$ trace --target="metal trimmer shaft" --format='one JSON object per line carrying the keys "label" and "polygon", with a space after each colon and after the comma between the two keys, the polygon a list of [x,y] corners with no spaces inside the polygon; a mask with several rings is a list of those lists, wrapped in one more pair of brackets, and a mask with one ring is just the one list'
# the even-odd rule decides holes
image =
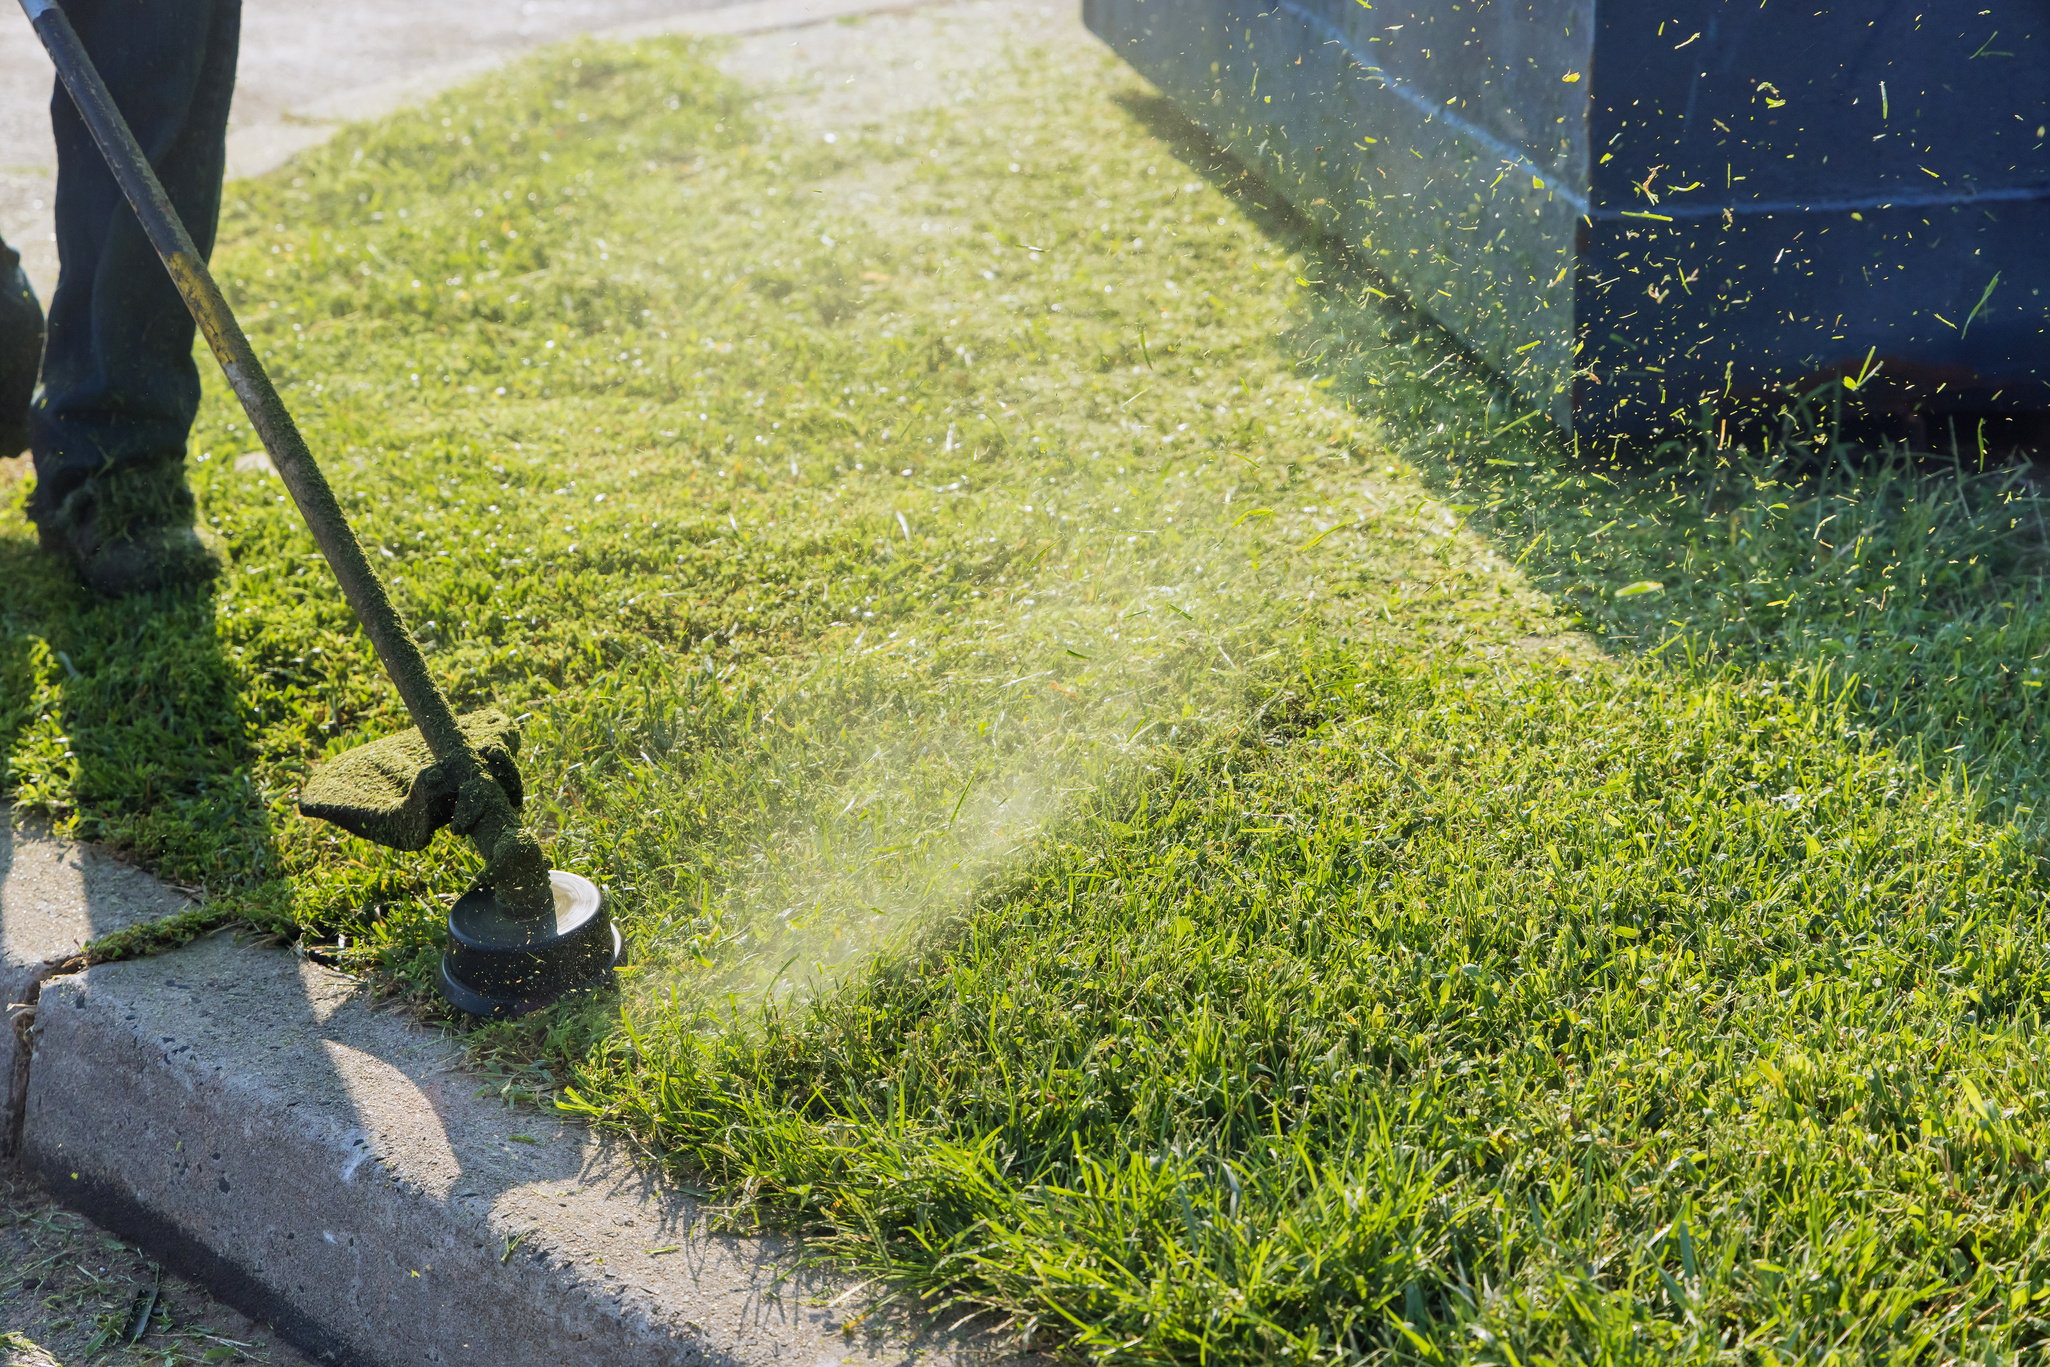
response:
{"label": "metal trimmer shaft", "polygon": [[[446,780],[460,795],[456,825],[470,837],[486,862],[485,883],[464,902],[488,901],[482,938],[488,951],[547,957],[570,931],[595,944],[601,920],[610,951],[600,972],[617,956],[617,934],[574,875],[552,876],[538,841],[525,829],[512,801],[466,736],[450,704],[431,678],[421,651],[359,543],[328,484],[70,22],[55,0],[20,0],[66,89],[210,347]],[[554,993],[528,992],[504,1010],[527,1010]],[[595,963],[593,947],[580,942],[578,964]],[[452,933],[475,958],[476,944],[452,924]],[[562,892],[565,877],[581,885],[573,895]],[[479,1010],[476,1000],[456,1000],[464,1010]],[[595,976],[580,965],[574,974]]]}

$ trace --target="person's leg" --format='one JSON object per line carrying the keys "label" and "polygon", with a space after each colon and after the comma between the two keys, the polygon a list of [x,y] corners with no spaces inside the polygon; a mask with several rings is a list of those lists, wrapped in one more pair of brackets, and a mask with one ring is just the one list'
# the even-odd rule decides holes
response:
{"label": "person's leg", "polygon": [[19,265],[19,255],[0,239],[0,460],[14,457],[29,444],[28,416],[43,345],[44,321],[38,298]]}
{"label": "person's leg", "polygon": [[[50,308],[40,391],[30,419],[38,488],[31,509],[52,545],[69,552],[88,581],[111,591],[153,586],[149,574],[134,578],[138,558],[170,554],[169,579],[201,577],[212,568],[191,557],[192,500],[183,478],[185,443],[200,400],[199,376],[192,355],[194,325],[66,92],[53,92],[52,116],[59,161],[56,213],[60,274]],[[210,252],[216,230],[239,33],[240,0],[68,0],[66,11],[203,256]],[[88,563],[129,542],[111,579]],[[183,530],[169,542],[159,533],[172,526]]]}

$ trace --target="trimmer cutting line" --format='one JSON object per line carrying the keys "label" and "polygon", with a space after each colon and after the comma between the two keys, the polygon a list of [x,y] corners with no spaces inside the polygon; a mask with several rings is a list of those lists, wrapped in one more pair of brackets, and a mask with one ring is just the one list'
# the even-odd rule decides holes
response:
{"label": "trimmer cutting line", "polygon": [[471,1015],[517,1015],[607,980],[622,951],[597,886],[576,874],[551,869],[539,843],[521,822],[522,787],[512,758],[518,737],[504,714],[488,709],[459,719],[430,676],[421,651],[349,526],[329,486],[73,28],[55,0],[20,0],[65,87],[223,370],[418,729],[352,750],[319,766],[301,794],[301,810],[369,839],[400,849],[423,849],[442,825],[469,836],[486,862],[483,876],[451,909],[439,985],[446,1000]]}

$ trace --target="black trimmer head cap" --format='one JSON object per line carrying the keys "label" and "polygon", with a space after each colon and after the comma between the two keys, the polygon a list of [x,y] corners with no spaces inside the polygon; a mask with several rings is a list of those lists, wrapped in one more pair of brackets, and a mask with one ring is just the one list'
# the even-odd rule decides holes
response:
{"label": "black trimmer head cap", "polygon": [[586,878],[561,870],[550,870],[556,910],[552,923],[511,914],[487,885],[478,885],[453,904],[448,918],[449,943],[440,967],[439,988],[444,998],[463,1012],[488,1018],[524,1015],[573,993],[606,986],[623,957],[622,943],[598,888]]}

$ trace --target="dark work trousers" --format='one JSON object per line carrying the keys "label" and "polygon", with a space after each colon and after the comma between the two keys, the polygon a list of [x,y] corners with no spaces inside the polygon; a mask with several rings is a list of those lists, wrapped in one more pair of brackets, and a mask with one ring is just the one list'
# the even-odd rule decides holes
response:
{"label": "dark work trousers", "polygon": [[[38,484],[33,512],[50,509],[95,472],[109,467],[181,461],[201,392],[193,354],[194,326],[166,271],[134,217],[69,96],[59,86],[51,102],[59,169],[55,216],[60,265],[29,430]],[[241,0],[65,0],[64,8],[203,256],[210,252],[217,227],[225,152],[225,132],[235,77]]]}

